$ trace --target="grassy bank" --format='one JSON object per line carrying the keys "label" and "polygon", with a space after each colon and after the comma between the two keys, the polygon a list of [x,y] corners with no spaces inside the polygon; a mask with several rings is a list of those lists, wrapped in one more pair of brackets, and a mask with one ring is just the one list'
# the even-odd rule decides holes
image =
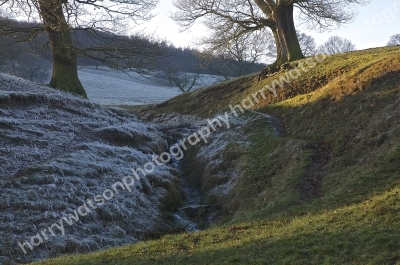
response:
{"label": "grassy bank", "polygon": [[[330,57],[283,88],[277,88],[277,98],[271,93],[264,99],[260,99],[254,108],[259,114],[242,114],[243,119],[249,120],[240,129],[250,144],[242,148],[234,163],[239,169],[240,174],[232,189],[218,202],[223,203],[223,223],[218,223],[206,230],[191,234],[168,235],[159,239],[83,255],[65,256],[52,260],[43,261],[36,264],[400,264],[400,119],[400,47],[391,47],[354,52]],[[141,113],[151,118],[161,113],[177,113],[209,117],[229,109],[229,105],[238,104],[286,72],[282,72],[258,83],[254,76],[248,76],[179,96],[159,105],[141,109]],[[263,113],[269,114],[279,120],[284,131],[279,136],[273,133],[274,128],[263,121],[257,122],[253,117]],[[231,139],[223,153],[234,150],[239,139]],[[219,173],[214,172],[202,178],[208,181]],[[206,194],[212,187],[203,190]]]}

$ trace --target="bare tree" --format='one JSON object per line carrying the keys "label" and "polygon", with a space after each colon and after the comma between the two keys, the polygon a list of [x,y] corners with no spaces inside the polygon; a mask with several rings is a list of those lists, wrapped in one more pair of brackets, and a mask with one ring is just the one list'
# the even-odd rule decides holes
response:
{"label": "bare tree", "polygon": [[[213,1],[205,0],[175,0],[174,5],[179,9],[172,17],[184,28],[190,28],[198,19],[205,18],[203,22],[216,36],[224,34],[224,32],[231,32],[229,38],[233,39],[249,32],[253,32],[268,27],[272,31],[277,50],[276,60],[274,64],[270,66],[259,75],[261,79],[270,72],[278,70],[280,65],[287,62],[304,58],[296,32],[294,21],[294,7],[299,9],[299,19],[304,21],[310,28],[328,29],[341,24],[350,22],[356,14],[354,7],[359,4],[363,4],[369,2],[368,0],[223,0],[217,0]],[[240,31],[233,30],[236,26]]]}
{"label": "bare tree", "polygon": [[304,55],[307,56],[312,56],[316,54],[316,45],[315,41],[313,37],[306,34],[305,33],[297,32],[297,34],[299,41],[300,46]]}
{"label": "bare tree", "polygon": [[317,52],[319,53],[330,54],[338,54],[353,51],[357,48],[356,47],[350,40],[337,36],[332,36],[323,44],[319,47]]}
{"label": "bare tree", "polygon": [[178,66],[176,62],[170,62],[165,63],[162,68],[160,72],[155,76],[158,80],[163,82],[167,81],[170,87],[174,86],[178,88],[183,92],[188,92],[200,84],[199,82],[201,77],[200,72],[200,68],[196,66],[193,66],[188,69],[185,69],[185,71],[180,71]]}
{"label": "bare tree", "polygon": [[[34,30],[30,29],[32,36],[43,30],[47,33],[52,53],[53,70],[51,80],[49,86],[81,95],[86,97],[86,93],[78,77],[77,70],[77,59],[79,52],[73,40],[72,32],[74,27],[89,32],[105,32],[120,33],[125,31],[128,20],[135,22],[142,20],[149,20],[152,16],[150,12],[157,4],[159,0],[127,0],[125,1],[113,0],[102,1],[98,0],[0,0],[0,12],[7,13],[14,17],[24,17],[31,21],[39,21],[44,25]],[[121,59],[125,59],[126,53],[119,58],[117,53],[108,53],[114,56],[115,60]],[[87,54],[88,57],[100,51],[94,49]],[[122,51],[129,50],[125,46]]]}
{"label": "bare tree", "polygon": [[[247,74],[257,71],[260,65],[259,63],[269,57],[272,57],[275,50],[275,44],[273,41],[272,35],[269,31],[263,30],[248,33],[242,34],[236,38],[230,38],[231,35],[236,33],[226,32],[220,35],[212,35],[202,41],[206,51],[197,55],[202,62],[203,69],[210,70],[221,76],[227,80],[233,77],[241,76]],[[236,28],[231,30],[240,31],[240,29]]]}
{"label": "bare tree", "polygon": [[192,73],[182,72],[184,73],[175,72],[170,76],[171,80],[175,86],[179,88],[182,92],[188,92],[192,90],[195,86],[199,85],[200,73]]}
{"label": "bare tree", "polygon": [[400,34],[394,34],[396,35],[392,35],[390,38],[389,43],[388,41],[387,46],[393,46],[400,45]]}

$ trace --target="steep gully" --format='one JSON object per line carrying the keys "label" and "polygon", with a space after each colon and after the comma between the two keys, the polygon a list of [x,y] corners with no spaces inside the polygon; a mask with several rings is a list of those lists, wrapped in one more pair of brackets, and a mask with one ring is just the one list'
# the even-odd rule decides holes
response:
{"label": "steep gully", "polygon": [[[220,211],[220,206],[205,204],[202,198],[204,197],[201,191],[193,187],[188,182],[182,172],[182,161],[173,160],[172,164],[181,174],[181,192],[183,204],[172,215],[174,219],[174,225],[178,231],[194,232],[210,226],[214,221],[218,220],[218,216]],[[299,203],[305,203],[313,200],[321,195],[321,191],[323,178],[327,173],[327,165],[330,160],[330,153],[328,147],[322,142],[312,143],[312,163],[306,168],[304,173],[300,179],[297,187],[300,194]],[[250,110],[255,114],[265,117],[271,125],[276,137],[282,138],[287,136],[286,126],[283,120],[279,117],[256,111]],[[171,138],[174,143],[188,136],[199,129],[201,127],[176,127],[168,129],[167,133]]]}

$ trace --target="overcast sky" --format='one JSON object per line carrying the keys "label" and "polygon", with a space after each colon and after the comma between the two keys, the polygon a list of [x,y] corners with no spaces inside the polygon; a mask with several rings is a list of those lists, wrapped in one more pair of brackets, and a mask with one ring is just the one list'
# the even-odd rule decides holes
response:
{"label": "overcast sky", "polygon": [[[372,0],[370,4],[359,8],[359,13],[354,22],[342,26],[338,29],[330,32],[325,32],[321,33],[304,28],[298,27],[301,31],[313,36],[318,44],[321,44],[333,35],[338,35],[347,38],[357,45],[357,49],[363,49],[382,46],[385,46],[388,41],[390,36],[400,32],[400,0]],[[173,20],[168,17],[175,10],[171,0],[161,0],[155,12],[159,14],[149,22],[140,25],[157,34],[159,36],[168,40],[177,46],[183,47],[190,46],[195,46],[196,40],[207,34],[206,29],[199,24],[193,27],[190,31],[180,32],[179,28]]]}

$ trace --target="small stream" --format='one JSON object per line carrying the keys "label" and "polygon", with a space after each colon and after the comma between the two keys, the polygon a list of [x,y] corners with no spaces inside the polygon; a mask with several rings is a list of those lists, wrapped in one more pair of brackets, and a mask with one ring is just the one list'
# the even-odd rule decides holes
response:
{"label": "small stream", "polygon": [[[174,226],[180,231],[193,232],[198,231],[207,227],[217,218],[220,211],[220,207],[213,205],[208,205],[203,203],[203,194],[189,183],[181,169],[182,169],[182,161],[173,160],[172,166],[181,173],[181,178],[180,178],[183,203],[182,207],[178,208],[176,212],[172,213]],[[266,118],[272,127],[276,137],[286,137],[286,129],[283,121],[281,118],[256,111],[249,110],[255,114]],[[173,140],[174,144],[192,134],[200,128],[200,127],[183,128],[185,127],[176,128],[169,130],[169,134]],[[186,152],[185,156],[189,155]]]}
{"label": "small stream", "polygon": [[[180,180],[183,203],[182,207],[178,208],[172,215],[175,220],[175,225],[182,231],[191,232],[195,232],[200,230],[206,227],[211,223],[212,217],[216,216],[215,207],[202,203],[202,199],[203,195],[199,190],[191,186],[188,181],[184,175],[181,169],[182,165],[182,161],[174,160],[173,159],[172,166],[180,172],[181,176]],[[179,134],[181,140],[199,129],[197,126],[193,128],[183,128],[175,129],[173,132],[174,135]]]}

